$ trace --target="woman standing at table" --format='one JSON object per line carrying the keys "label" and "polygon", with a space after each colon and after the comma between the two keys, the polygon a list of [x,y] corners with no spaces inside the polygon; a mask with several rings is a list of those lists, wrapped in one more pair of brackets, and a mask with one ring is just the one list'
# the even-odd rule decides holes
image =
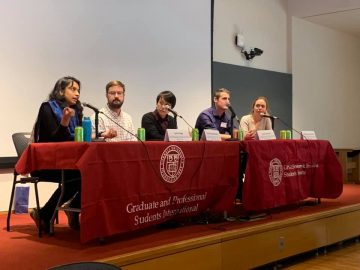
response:
{"label": "woman standing at table", "polygon": [[164,140],[166,129],[177,129],[177,123],[175,118],[169,115],[169,108],[172,109],[175,107],[176,102],[176,98],[174,94],[170,91],[163,91],[158,94],[156,101],[156,107],[155,111],[147,113],[142,117],[142,126],[145,130],[146,140]]}
{"label": "woman standing at table", "polygon": [[[56,83],[47,101],[41,104],[36,122],[34,128],[32,136],[33,142],[37,143],[44,142],[51,142],[74,141],[75,127],[82,124],[83,109],[79,100],[80,92],[80,81],[73,77],[68,76],[59,79]],[[65,170],[65,192],[60,205],[72,199],[68,207],[80,208],[80,190],[81,185],[80,172],[77,170]],[[55,191],[45,205],[38,212],[36,208],[31,211],[30,215],[39,228],[39,221],[44,232],[48,233],[50,228],[50,222],[60,197],[61,189],[59,186]],[[31,175],[53,182],[61,182],[61,170],[40,170],[32,173]],[[66,211],[69,221],[69,226],[74,229],[79,229],[79,214],[77,213]]]}
{"label": "woman standing at table", "polygon": [[244,133],[244,140],[250,140],[255,139],[256,131],[259,130],[272,130],[272,124],[270,118],[266,118],[261,115],[264,114],[268,114],[269,108],[268,101],[266,97],[260,96],[253,101],[252,106],[251,113],[248,115],[242,117],[240,122],[240,126]]}

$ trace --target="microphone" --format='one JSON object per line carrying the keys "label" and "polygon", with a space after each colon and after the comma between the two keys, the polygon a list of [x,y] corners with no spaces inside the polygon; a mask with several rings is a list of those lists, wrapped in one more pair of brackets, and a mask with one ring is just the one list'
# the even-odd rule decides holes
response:
{"label": "microphone", "polygon": [[95,140],[93,141],[103,141],[99,139],[99,135],[98,128],[99,124],[98,117],[99,111],[100,113],[99,109],[98,109],[92,105],[88,103],[84,102],[82,102],[82,105],[85,107],[87,107],[91,109],[95,112]]}
{"label": "microphone", "polygon": [[[174,116],[179,116],[177,112],[172,109],[170,105],[166,105],[164,106],[168,109],[167,110],[174,114]],[[180,118],[182,118],[181,116]]]}
{"label": "microphone", "polygon": [[273,119],[278,119],[282,124],[299,134],[301,137],[301,132],[300,132],[292,126],[291,126],[280,118],[276,116],[272,115],[269,115],[264,113],[260,113],[261,116],[264,117],[269,118],[275,120]]}
{"label": "microphone", "polygon": [[99,109],[88,103],[84,102],[82,102],[82,105],[91,109],[95,112],[98,113],[99,111]]}
{"label": "microphone", "polygon": [[269,115],[265,113],[260,113],[261,116],[264,117],[272,119],[279,119],[279,117],[273,115]]}
{"label": "microphone", "polygon": [[170,105],[169,106],[168,104],[164,106],[168,109],[168,111],[174,114],[175,118],[178,116],[179,117],[192,129],[194,128],[182,117],[182,116],[172,109]]}
{"label": "microphone", "polygon": [[239,124],[240,124],[240,121],[238,117],[235,112],[230,103],[227,104],[229,111],[230,109],[231,115],[231,117],[236,119]]}

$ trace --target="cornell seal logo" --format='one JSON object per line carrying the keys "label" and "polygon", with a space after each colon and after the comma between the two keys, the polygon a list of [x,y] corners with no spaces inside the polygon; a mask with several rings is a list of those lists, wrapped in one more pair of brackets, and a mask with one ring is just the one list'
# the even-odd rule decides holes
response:
{"label": "cornell seal logo", "polygon": [[283,173],[283,167],[280,160],[276,158],[270,161],[269,170],[269,176],[270,180],[274,186],[278,186],[281,182]]}
{"label": "cornell seal logo", "polygon": [[182,174],[185,162],[185,157],[181,148],[175,145],[169,145],[163,152],[161,156],[160,163],[160,171],[161,175],[165,182],[172,183],[176,182],[181,175]]}

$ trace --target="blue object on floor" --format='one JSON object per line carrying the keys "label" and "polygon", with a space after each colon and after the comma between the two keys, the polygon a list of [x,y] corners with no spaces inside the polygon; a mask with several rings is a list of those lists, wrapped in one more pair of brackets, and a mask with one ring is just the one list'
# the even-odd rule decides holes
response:
{"label": "blue object on floor", "polygon": [[29,197],[29,186],[17,186],[15,189],[15,208],[14,210],[15,214],[28,213]]}

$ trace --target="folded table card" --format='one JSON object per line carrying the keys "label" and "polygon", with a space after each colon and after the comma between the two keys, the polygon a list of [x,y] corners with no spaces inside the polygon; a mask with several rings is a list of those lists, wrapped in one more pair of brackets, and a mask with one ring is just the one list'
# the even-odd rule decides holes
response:
{"label": "folded table card", "polygon": [[301,131],[301,139],[310,140],[317,140],[317,138],[315,132],[316,131]]}
{"label": "folded table card", "polygon": [[273,130],[259,130],[256,132],[256,136],[258,140],[272,140],[276,139],[276,138],[275,134]]}
{"label": "folded table card", "polygon": [[164,141],[192,141],[192,139],[188,131],[184,130],[176,129],[167,129],[165,134]]}
{"label": "folded table card", "polygon": [[201,140],[208,141],[221,141],[221,139],[219,131],[214,129],[204,129],[201,138]]}

